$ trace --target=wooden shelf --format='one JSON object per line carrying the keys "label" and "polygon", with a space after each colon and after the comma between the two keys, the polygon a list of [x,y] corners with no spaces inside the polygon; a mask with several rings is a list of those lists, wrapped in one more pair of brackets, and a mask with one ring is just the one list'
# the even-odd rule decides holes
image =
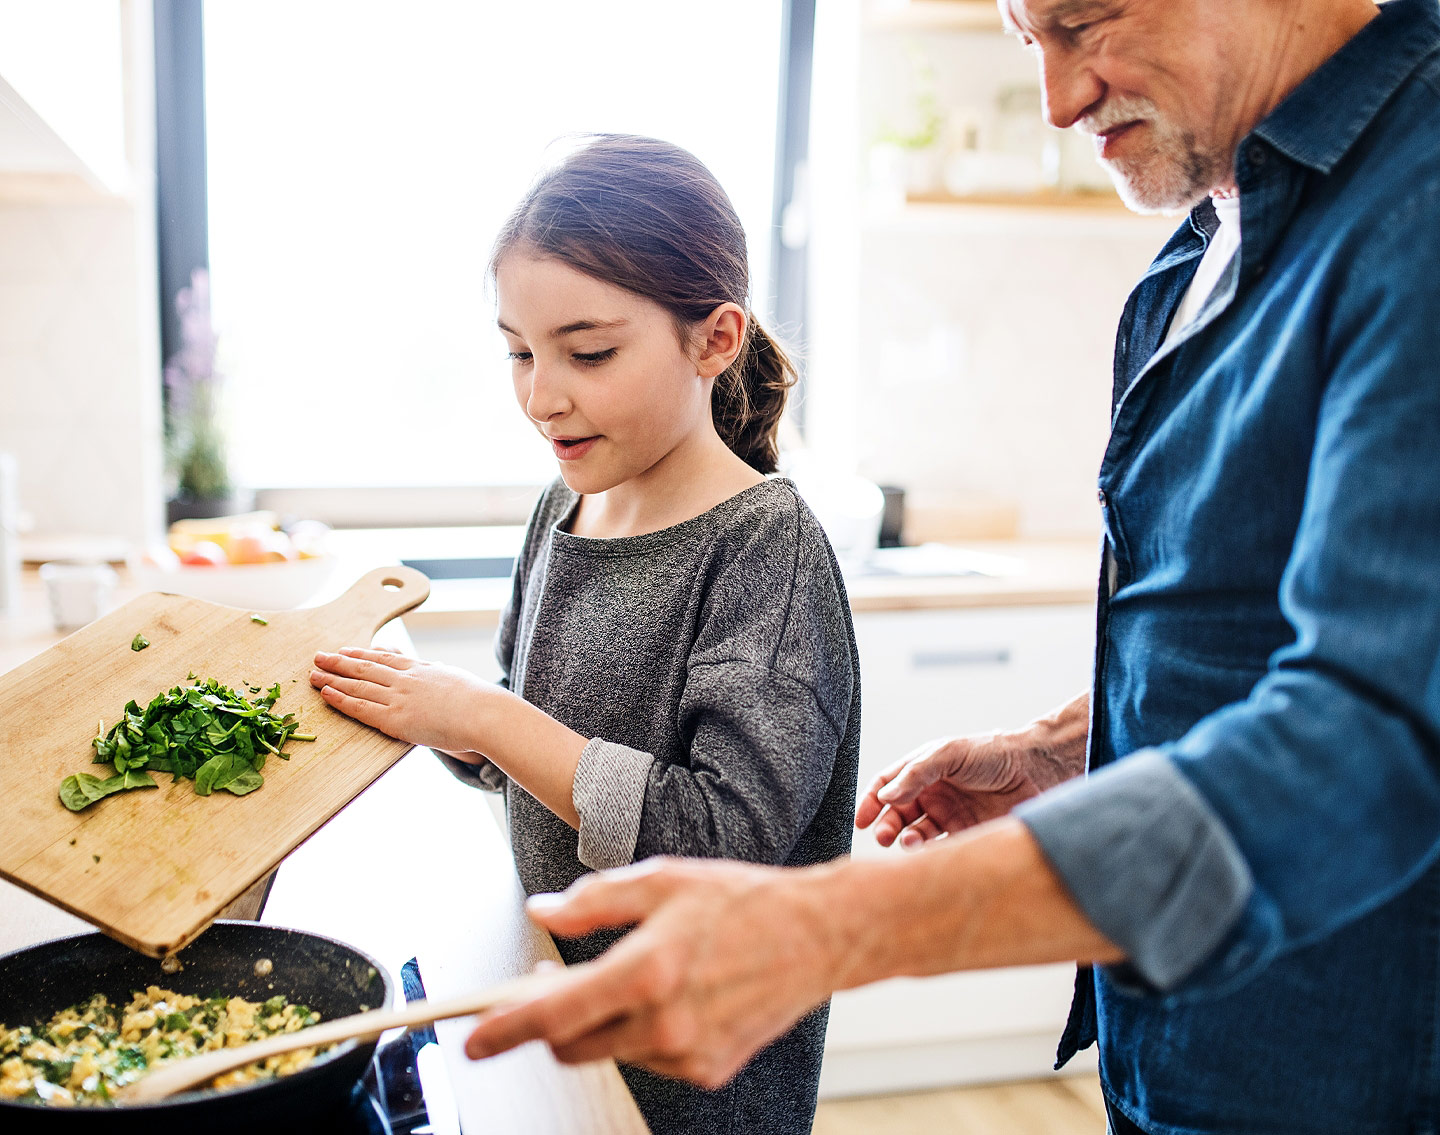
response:
{"label": "wooden shelf", "polygon": [[1110,191],[1068,192],[1053,190],[1039,190],[1033,192],[1018,194],[995,193],[967,195],[955,195],[944,193],[906,193],[906,205],[1064,210],[1086,210],[1130,214],[1129,210],[1115,193]]}
{"label": "wooden shelf", "polygon": [[876,3],[871,5],[867,23],[874,30],[897,31],[952,30],[957,31],[1002,32],[1004,28],[995,0],[909,0],[905,3]]}

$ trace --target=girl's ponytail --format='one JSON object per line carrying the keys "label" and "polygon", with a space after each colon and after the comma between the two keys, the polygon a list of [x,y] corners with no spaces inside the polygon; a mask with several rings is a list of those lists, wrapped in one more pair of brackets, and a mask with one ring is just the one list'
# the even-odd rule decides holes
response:
{"label": "girl's ponytail", "polygon": [[[744,230],[727,195],[704,164],[682,148],[661,140],[629,135],[596,135],[542,174],[500,230],[489,262],[492,277],[502,257],[521,246],[656,302],[673,315],[681,342],[720,304],[730,302],[748,311],[749,271]],[[737,455],[761,473],[775,472],[778,460],[777,428],[797,372],[786,353],[751,317],[744,348],[734,364],[717,378],[711,397],[716,432]]]}
{"label": "girl's ponytail", "polygon": [[778,466],[778,429],[790,388],[795,384],[797,375],[793,364],[784,349],[751,317],[743,351],[733,364],[717,378],[712,394],[712,414],[718,434],[734,452],[757,471],[767,474],[775,472]]}

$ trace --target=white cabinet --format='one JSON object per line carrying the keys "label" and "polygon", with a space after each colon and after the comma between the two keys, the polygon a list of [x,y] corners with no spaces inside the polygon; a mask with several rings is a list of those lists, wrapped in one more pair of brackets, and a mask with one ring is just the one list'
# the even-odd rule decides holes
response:
{"label": "white cabinet", "polygon": [[[1073,698],[1090,684],[1094,628],[1093,607],[1073,605],[861,613],[855,619],[862,674],[861,792],[879,771],[927,739],[1018,726]],[[1048,1074],[1073,989],[1074,966],[1053,965],[896,980],[838,994],[833,1002],[821,1088],[821,1096],[836,1097]],[[878,846],[869,832],[856,833],[854,853],[857,857],[907,854]]]}

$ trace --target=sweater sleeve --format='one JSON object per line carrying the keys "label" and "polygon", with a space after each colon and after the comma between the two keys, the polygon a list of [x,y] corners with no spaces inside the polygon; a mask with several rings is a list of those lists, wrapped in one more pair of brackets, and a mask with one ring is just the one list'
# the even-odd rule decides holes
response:
{"label": "sweater sleeve", "polygon": [[727,547],[711,581],[700,630],[690,655],[678,712],[686,759],[671,762],[600,738],[590,742],[580,760],[573,799],[580,817],[580,860],[590,867],[607,867],[658,854],[730,858],[783,864],[817,814],[830,783],[858,684],[853,637],[842,580],[822,533],[797,498],[794,509],[769,518]]}

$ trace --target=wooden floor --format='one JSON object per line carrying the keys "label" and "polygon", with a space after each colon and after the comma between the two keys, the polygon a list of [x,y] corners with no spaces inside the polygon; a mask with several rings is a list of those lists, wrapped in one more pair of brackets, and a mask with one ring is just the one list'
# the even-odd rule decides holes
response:
{"label": "wooden floor", "polygon": [[891,1096],[821,1102],[812,1135],[914,1135],[918,1132],[951,1135],[1105,1135],[1105,1115],[1097,1078],[1092,1075]]}

